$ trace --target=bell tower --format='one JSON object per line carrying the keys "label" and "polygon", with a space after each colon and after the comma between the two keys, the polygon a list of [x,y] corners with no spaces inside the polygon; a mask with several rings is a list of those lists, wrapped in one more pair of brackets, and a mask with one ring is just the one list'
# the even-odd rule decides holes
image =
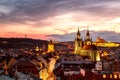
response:
{"label": "bell tower", "polygon": [[50,52],[54,52],[54,45],[52,41],[51,39],[48,45],[48,54]]}
{"label": "bell tower", "polygon": [[81,37],[81,35],[79,31],[79,28],[78,31],[76,35],[75,42],[75,53],[78,54],[80,53],[83,46],[83,41]]}
{"label": "bell tower", "polygon": [[87,31],[84,43],[86,45],[92,45],[92,37],[91,39],[90,34],[88,28]]}

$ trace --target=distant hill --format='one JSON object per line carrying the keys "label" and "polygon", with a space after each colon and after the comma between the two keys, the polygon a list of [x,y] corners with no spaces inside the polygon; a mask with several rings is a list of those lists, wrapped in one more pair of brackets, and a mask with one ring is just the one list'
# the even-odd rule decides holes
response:
{"label": "distant hill", "polygon": [[47,45],[48,43],[48,41],[46,40],[35,39],[27,38],[0,38],[0,48],[20,48],[31,47],[36,46],[39,45],[37,46]]}

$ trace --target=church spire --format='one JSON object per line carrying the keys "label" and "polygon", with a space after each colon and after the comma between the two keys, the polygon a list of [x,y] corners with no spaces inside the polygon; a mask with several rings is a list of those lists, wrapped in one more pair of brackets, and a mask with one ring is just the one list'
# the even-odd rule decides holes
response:
{"label": "church spire", "polygon": [[79,28],[78,29],[77,35],[80,35]]}
{"label": "church spire", "polygon": [[86,36],[90,36],[89,30],[87,28],[87,31]]}
{"label": "church spire", "polygon": [[78,27],[78,29],[75,40],[75,52],[76,54],[80,53],[82,52],[80,52],[83,46],[83,42],[81,36],[79,29]]}
{"label": "church spire", "polygon": [[77,39],[81,39],[81,35],[78,27],[77,38]]}
{"label": "church spire", "polygon": [[86,36],[86,40],[90,40],[90,35],[88,25],[87,27],[87,31]]}
{"label": "church spire", "polygon": [[90,36],[89,30],[89,26],[87,26],[87,31],[86,36]]}
{"label": "church spire", "polygon": [[90,35],[88,27],[87,26],[87,31],[85,41],[84,43],[87,45],[91,45],[92,43],[92,37],[91,39]]}

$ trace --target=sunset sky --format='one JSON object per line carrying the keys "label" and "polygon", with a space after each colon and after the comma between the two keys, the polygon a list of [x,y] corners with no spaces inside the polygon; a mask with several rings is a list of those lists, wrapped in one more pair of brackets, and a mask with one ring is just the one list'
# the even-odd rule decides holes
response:
{"label": "sunset sky", "polygon": [[81,32],[83,38],[85,36],[87,28],[88,25],[92,37],[94,41],[98,35],[100,37],[105,39],[108,41],[113,41],[120,42],[120,0],[0,0],[0,37],[24,37],[26,34],[28,38],[43,39],[47,40],[51,39],[59,41],[69,41],[74,40],[78,27]]}

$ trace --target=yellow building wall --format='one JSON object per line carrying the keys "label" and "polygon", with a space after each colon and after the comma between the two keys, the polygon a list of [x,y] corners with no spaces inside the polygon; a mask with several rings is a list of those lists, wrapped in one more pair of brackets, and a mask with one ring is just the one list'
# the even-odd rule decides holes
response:
{"label": "yellow building wall", "polygon": [[89,56],[90,57],[92,61],[100,61],[100,56],[98,52],[96,51],[98,50],[81,50],[81,51],[80,55],[83,56]]}
{"label": "yellow building wall", "polygon": [[119,47],[120,45],[120,44],[112,42],[100,43],[94,42],[93,44],[97,46],[106,47]]}
{"label": "yellow building wall", "polygon": [[48,52],[54,52],[54,45],[52,44],[48,44]]}

